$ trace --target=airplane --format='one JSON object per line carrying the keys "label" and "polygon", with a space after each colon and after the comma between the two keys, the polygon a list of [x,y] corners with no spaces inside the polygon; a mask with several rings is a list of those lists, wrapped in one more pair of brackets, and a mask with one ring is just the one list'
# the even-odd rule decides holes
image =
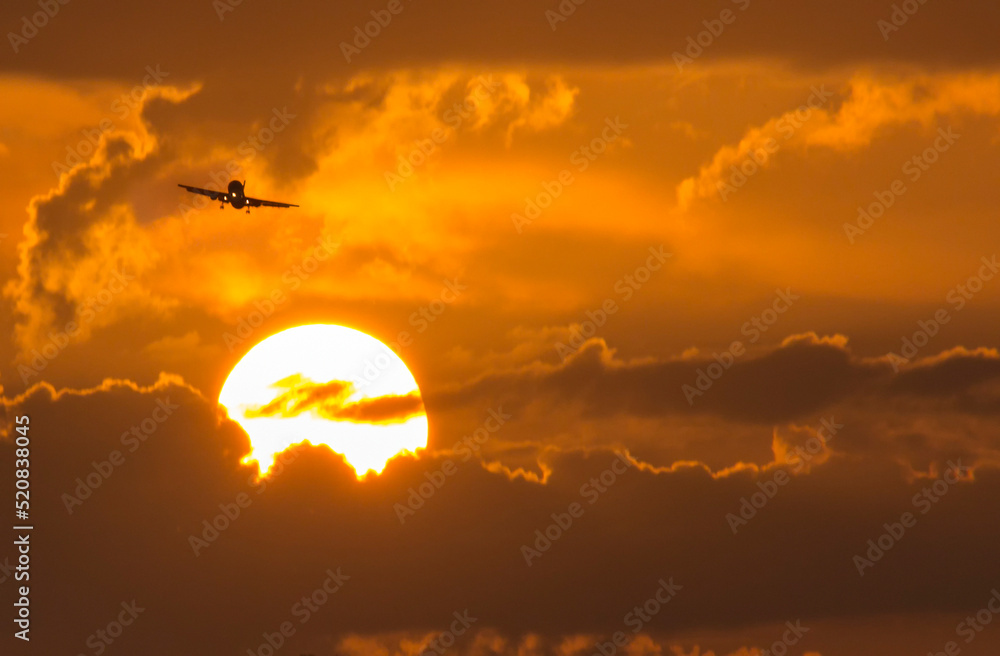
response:
{"label": "airplane", "polygon": [[258,207],[262,206],[283,208],[298,207],[298,205],[259,199],[248,197],[244,194],[245,186],[245,181],[241,182],[234,180],[229,183],[227,192],[209,190],[181,184],[177,184],[189,192],[207,196],[214,200],[221,201],[220,209],[225,207],[226,202],[230,203],[234,209],[246,208],[247,213],[251,213],[249,207]]}

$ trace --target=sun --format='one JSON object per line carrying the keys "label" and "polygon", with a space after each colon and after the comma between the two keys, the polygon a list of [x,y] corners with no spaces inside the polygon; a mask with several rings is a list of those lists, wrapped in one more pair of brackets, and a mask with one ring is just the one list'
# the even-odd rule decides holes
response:
{"label": "sun", "polygon": [[278,454],[297,443],[323,444],[344,457],[360,479],[370,471],[380,473],[390,459],[402,453],[412,453],[427,446],[428,424],[419,388],[403,361],[379,340],[359,331],[338,325],[318,324],[294,327],[274,335],[254,346],[231,371],[220,393],[219,402],[226,409],[230,418],[238,422],[250,437],[251,450],[242,462],[256,462],[261,476],[269,470]]}

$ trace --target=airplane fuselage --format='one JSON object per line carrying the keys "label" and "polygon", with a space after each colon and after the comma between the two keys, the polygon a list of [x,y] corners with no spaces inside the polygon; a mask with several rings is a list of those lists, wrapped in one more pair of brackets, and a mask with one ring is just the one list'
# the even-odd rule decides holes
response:
{"label": "airplane fuselage", "polygon": [[234,209],[241,209],[246,206],[246,199],[244,195],[244,184],[236,180],[232,180],[228,185],[227,194],[224,195],[222,199],[225,202],[229,202]]}
{"label": "airplane fuselage", "polygon": [[200,188],[182,184],[177,185],[191,193],[209,197],[214,201],[220,202],[223,209],[228,202],[235,209],[245,209],[249,213],[251,207],[272,207],[285,208],[298,207],[298,205],[276,201],[266,200],[247,196],[245,192],[245,181],[232,180],[228,185],[226,191]]}

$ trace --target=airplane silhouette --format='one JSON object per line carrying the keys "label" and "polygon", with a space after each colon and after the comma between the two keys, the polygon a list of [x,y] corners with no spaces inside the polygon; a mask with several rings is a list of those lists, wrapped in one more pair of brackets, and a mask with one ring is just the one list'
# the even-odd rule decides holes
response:
{"label": "airplane silhouette", "polygon": [[259,207],[263,206],[284,208],[299,207],[298,205],[252,198],[245,195],[245,182],[234,180],[229,183],[227,192],[209,190],[181,184],[177,185],[192,193],[204,195],[221,202],[220,208],[224,208],[227,201],[235,209],[245,208],[248,214],[251,207]]}

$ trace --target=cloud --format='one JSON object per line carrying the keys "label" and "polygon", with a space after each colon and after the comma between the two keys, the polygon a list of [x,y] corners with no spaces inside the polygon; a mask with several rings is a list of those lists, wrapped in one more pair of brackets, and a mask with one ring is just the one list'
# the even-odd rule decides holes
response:
{"label": "cloud", "polygon": [[949,73],[933,75],[913,75],[902,81],[859,74],[852,78],[844,91],[813,87],[808,98],[802,98],[803,104],[747,131],[737,144],[724,146],[717,151],[709,164],[702,166],[697,174],[682,181],[677,188],[678,205],[685,210],[698,199],[726,196],[725,185],[744,163],[754,163],[753,168],[769,168],[777,158],[789,157],[780,151],[790,147],[800,156],[806,149],[817,146],[843,152],[855,151],[867,147],[891,128],[916,124],[927,131],[944,117],[953,118],[960,114],[996,116],[1000,113],[1000,75],[985,73]]}
{"label": "cloud", "polygon": [[321,410],[321,414],[329,418],[338,420],[343,419],[359,422],[374,423],[385,423],[402,421],[424,412],[424,406],[419,392],[415,391],[404,395],[394,395],[362,399],[354,403],[347,404],[342,407],[332,411],[325,407]]}
{"label": "cloud", "polygon": [[[454,389],[445,389],[427,394],[430,406],[446,409],[451,405],[502,393],[517,404],[542,398],[556,405],[566,403],[579,404],[592,417],[621,413],[637,416],[675,414],[714,414],[736,420],[768,423],[792,420],[816,411],[862,389],[866,383],[886,378],[890,369],[888,361],[854,359],[843,345],[818,338],[813,335],[787,341],[779,347],[733,362],[721,376],[709,377],[706,371],[716,360],[706,357],[655,360],[648,357],[624,362],[599,337],[587,341],[572,357],[557,365],[535,362],[516,369],[491,373]],[[684,385],[695,388],[694,402],[690,404],[685,393]],[[711,385],[703,390],[695,385]]]}
{"label": "cloud", "polygon": [[1000,464],[992,445],[1000,436],[992,421],[1000,398],[1000,359],[991,349],[954,350],[915,361],[895,372],[888,358],[855,355],[843,336],[822,337],[805,333],[785,339],[780,345],[755,349],[723,368],[712,355],[622,359],[600,339],[591,339],[574,356],[556,365],[543,359],[487,373],[462,384],[446,384],[423,390],[428,411],[435,419],[429,444],[439,449],[449,445],[440,433],[460,432],[481,419],[481,408],[500,407],[513,416],[509,430],[482,446],[481,457],[499,470],[540,471],[548,448],[627,448],[642,460],[661,466],[688,460],[707,463],[712,471],[725,471],[736,463],[782,463],[785,454],[811,437],[821,422],[832,420],[851,427],[829,451],[814,458],[816,464],[835,452],[885,458],[917,471],[926,471],[950,458],[962,457],[971,462]]}
{"label": "cloud", "polygon": [[147,177],[159,163],[157,139],[146,124],[136,119],[147,105],[182,102],[197,90],[158,86],[143,90],[143,97],[127,126],[107,119],[111,128],[95,130],[99,135],[86,156],[60,175],[58,186],[31,199],[19,248],[18,278],[5,284],[4,295],[13,300],[18,319],[15,338],[23,350],[38,349],[48,342],[58,343],[66,336],[85,341],[95,328],[107,325],[139,309],[162,311],[172,304],[153,293],[137,278],[155,266],[159,255],[149,235],[136,218],[133,207],[122,199],[123,190]]}
{"label": "cloud", "polygon": [[[308,79],[319,70],[352,71],[455,62],[585,64],[671,62],[674,53],[688,49],[688,41],[707,29],[702,21],[718,20],[720,8],[691,3],[667,6],[646,0],[625,13],[614,6],[593,5],[577,11],[554,32],[543,8],[526,0],[508,3],[503,14],[488,6],[435,3],[401,13],[348,64],[338,47],[355,39],[355,30],[373,19],[368,12],[349,5],[329,5],[319,8],[306,2],[284,6],[279,14],[267,7],[238,6],[220,21],[213,8],[195,0],[185,0],[151,29],[147,15],[122,11],[116,5],[90,14],[66,12],[45,28],[45,38],[31,43],[30,53],[6,60],[4,70],[71,77],[130,76],[146,64],[164,63],[177,71],[200,71],[218,77],[236,77],[244,88],[250,86],[232,71],[256,71],[255,86],[270,86],[296,76]],[[892,6],[848,0],[835,15],[817,6],[783,0],[770,5],[750,5],[710,46],[694,66],[721,60],[777,60],[817,68],[877,61],[977,67],[998,63],[990,28],[997,18],[995,7],[970,0],[956,0],[944,9],[926,5],[887,41],[877,22],[891,19]],[[118,60],[100,56],[86,47],[93,42],[117,43],[123,56]],[[281,44],[281,55],[246,38],[246,34],[268,32]],[[123,34],[143,37],[123,40]]]}
{"label": "cloud", "polygon": [[[983,465],[952,489],[862,580],[850,559],[888,523],[913,506],[909,500],[928,483],[888,459],[837,456],[796,475],[734,536],[725,518],[786,464],[714,475],[698,465],[628,469],[591,505],[579,489],[617,460],[609,449],[548,451],[551,473],[544,484],[494,473],[474,463],[464,464],[403,524],[393,508],[443,465],[445,456],[393,459],[382,475],[358,481],[349,467],[326,448],[301,447],[284,454],[281,467],[262,482],[239,460],[250,449],[245,432],[221,416],[215,404],[172,377],[148,386],[116,380],[90,390],[57,390],[42,384],[5,403],[8,428],[0,449],[10,459],[12,417],[27,413],[36,436],[32,488],[51,491],[32,501],[34,513],[50,518],[44,568],[32,571],[32,582],[48,594],[38,622],[62,618],[62,631],[38,634],[39,647],[47,652],[74,651],[127,600],[147,609],[126,638],[147,654],[236,652],[254,647],[290,615],[295,603],[322,584],[326,570],[340,568],[352,578],[304,623],[286,648],[316,652],[321,645],[365,646],[356,636],[398,635],[385,653],[408,654],[448,627],[453,613],[468,610],[485,636],[468,640],[482,653],[560,653],[584,643],[573,635],[606,636],[622,628],[622,617],[649,597],[661,577],[673,577],[684,589],[642,629],[658,645],[674,644],[673,634],[746,627],[801,618],[806,625],[848,615],[962,612],[983,593],[981,582],[1000,579],[1000,567],[981,546],[998,539],[996,524],[976,519],[995,514],[1000,485],[998,470]],[[528,568],[521,549],[573,502],[583,503],[585,513]],[[132,428],[146,425],[161,401],[174,409],[166,420],[146,428],[146,440],[131,442]],[[235,596],[252,602],[235,613],[229,601]],[[67,513],[66,495],[83,495],[89,493]],[[206,588],[199,583],[210,575],[227,585]],[[566,596],[565,590],[582,587],[595,593]],[[461,545],[440,537],[461,534]],[[821,596],[799,594],[803,589],[824,591]],[[192,536],[204,542],[195,556]],[[186,622],[194,611],[204,621]]]}
{"label": "cloud", "polygon": [[349,421],[363,423],[392,423],[405,421],[409,418],[423,413],[423,404],[418,390],[404,395],[389,395],[377,397],[363,398],[347,402],[357,392],[352,382],[334,380],[323,383],[315,383],[296,374],[275,383],[272,387],[285,390],[266,405],[258,407],[250,407],[244,410],[244,415],[249,418],[281,416],[294,417],[307,412],[313,412],[321,417],[336,421]]}

